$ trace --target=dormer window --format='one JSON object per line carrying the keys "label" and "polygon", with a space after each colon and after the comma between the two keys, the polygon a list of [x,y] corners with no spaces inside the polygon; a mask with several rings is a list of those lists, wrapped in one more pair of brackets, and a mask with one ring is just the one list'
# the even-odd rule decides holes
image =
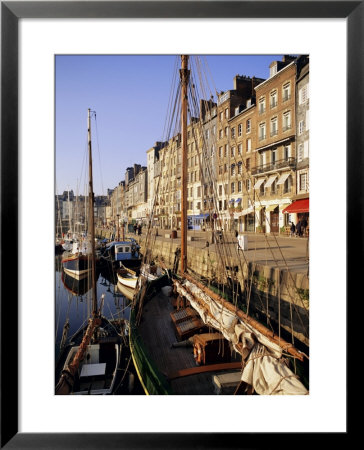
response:
{"label": "dormer window", "polygon": [[277,62],[275,62],[270,68],[270,77],[274,76],[277,72]]}

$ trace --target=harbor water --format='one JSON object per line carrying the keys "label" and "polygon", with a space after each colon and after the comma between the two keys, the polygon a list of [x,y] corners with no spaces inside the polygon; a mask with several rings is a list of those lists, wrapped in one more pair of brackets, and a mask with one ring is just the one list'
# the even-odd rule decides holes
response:
{"label": "harbor water", "polygon": [[[55,258],[55,314],[54,318],[55,322],[55,360],[56,366],[61,352],[62,339],[64,343],[75,334],[87,321],[91,313],[91,289],[89,277],[78,280],[66,274],[63,269],[61,261],[63,256],[58,254]],[[102,304],[101,312],[103,316],[112,321],[116,320],[129,321],[130,311],[130,300],[119,291],[115,274],[107,269],[97,272],[97,293],[98,305]],[[135,375],[135,387],[132,394],[143,394],[143,391]],[[129,366],[133,366],[132,360]]]}

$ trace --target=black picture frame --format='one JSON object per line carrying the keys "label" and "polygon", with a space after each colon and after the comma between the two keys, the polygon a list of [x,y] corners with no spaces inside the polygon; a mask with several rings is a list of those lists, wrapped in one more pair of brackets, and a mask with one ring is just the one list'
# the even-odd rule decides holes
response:
{"label": "black picture frame", "polygon": [[[364,1],[198,1],[194,2],[174,1],[95,1],[89,2],[37,1],[1,1],[1,262],[1,448],[14,449],[114,448],[127,449],[147,448],[160,449],[169,448],[178,449],[193,448],[197,449],[260,448],[265,443],[270,448],[276,444],[284,445],[279,436],[268,433],[257,435],[253,433],[167,433],[107,433],[39,433],[18,433],[18,427],[18,301],[18,282],[17,271],[19,246],[16,238],[18,231],[18,21],[22,18],[231,18],[347,18],[347,197],[346,215],[347,273],[347,300],[354,291],[349,288],[362,278],[362,264],[354,264],[355,255],[363,255],[363,184],[361,175],[363,170],[364,126],[363,108],[364,102]],[[347,407],[347,432],[334,437],[336,444],[352,435]],[[312,434],[306,433],[299,437],[299,445],[312,442]],[[355,224],[355,233],[350,231],[351,224]],[[326,76],[334,76],[329,67]],[[350,345],[346,361],[350,360]],[[315,433],[315,445],[319,436]]]}

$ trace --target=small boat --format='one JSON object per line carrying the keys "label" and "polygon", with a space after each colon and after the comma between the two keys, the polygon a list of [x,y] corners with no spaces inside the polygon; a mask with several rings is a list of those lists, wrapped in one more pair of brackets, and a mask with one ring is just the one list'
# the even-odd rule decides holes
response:
{"label": "small boat", "polygon": [[135,289],[128,287],[118,282],[116,286],[116,292],[123,295],[125,297],[129,300],[132,301],[134,297],[135,291]]}
{"label": "small boat", "polygon": [[[116,325],[102,316],[97,323],[97,327],[88,327],[84,336],[85,328],[81,328],[70,340],[70,344],[65,348],[58,363],[60,375],[60,379],[56,387],[56,394],[61,395],[69,394],[78,395],[103,395],[112,394],[116,386],[118,369],[120,362],[120,355],[122,348],[122,340],[116,331]],[[93,333],[93,344],[85,345],[85,337],[89,337]],[[89,324],[93,321],[91,318]],[[78,365],[75,369],[76,362]]]}
{"label": "small boat", "polygon": [[118,283],[119,283],[129,288],[135,289],[139,278],[136,272],[124,266],[122,266],[117,272]]}
{"label": "small boat", "polygon": [[75,253],[75,254],[67,252],[64,256],[62,260],[63,268],[66,274],[78,280],[84,279],[90,274],[91,268],[90,259],[90,255],[85,255],[81,253]]}
{"label": "small boat", "polygon": [[140,267],[141,261],[140,248],[136,241],[132,238],[128,238],[121,241],[114,241],[109,243],[101,253],[100,262],[109,265],[113,270],[122,266],[122,265],[131,269]]}
{"label": "small boat", "polygon": [[140,270],[140,276],[150,281],[154,281],[161,277],[161,276],[165,275],[165,270],[158,266],[153,264],[143,264]]}
{"label": "small boat", "polygon": [[78,279],[74,277],[69,275],[63,270],[61,274],[61,279],[66,290],[70,292],[72,295],[77,296],[82,296],[86,293],[88,292],[91,287],[90,281],[88,277],[85,277],[81,279]]}
{"label": "small boat", "polygon": [[[113,394],[122,383],[117,380],[121,373],[120,366],[122,352],[129,348],[125,333],[125,322],[121,320],[111,322],[101,314],[104,296],[102,296],[99,306],[97,299],[94,215],[94,199],[92,175],[91,128],[90,108],[88,114],[89,172],[89,221],[91,256],[87,258],[88,264],[84,270],[90,271],[92,308],[88,321],[62,347],[56,370],[56,381],[55,394],[60,395],[100,395]],[[86,260],[84,255],[77,255],[66,262],[81,263]],[[69,327],[66,322],[65,327]],[[81,266],[79,263],[78,270]]]}

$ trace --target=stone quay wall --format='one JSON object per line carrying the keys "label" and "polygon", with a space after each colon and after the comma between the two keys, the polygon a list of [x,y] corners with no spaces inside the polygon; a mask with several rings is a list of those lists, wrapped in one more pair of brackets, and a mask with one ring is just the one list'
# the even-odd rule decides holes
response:
{"label": "stone quay wall", "polygon": [[[282,328],[290,335],[309,347],[309,322],[309,281],[307,273],[296,271],[290,272],[281,268],[246,261],[241,251],[238,258],[236,255],[222,255],[209,246],[203,248],[191,245],[188,241],[187,266],[190,272],[195,273],[197,277],[207,280],[218,286],[228,286],[226,265],[236,269],[234,281],[238,282],[243,293],[243,299],[249,297],[249,305],[242,303],[248,310],[250,315],[258,317],[269,325],[269,321],[274,325],[280,323]],[[140,240],[138,236],[131,236],[139,240],[142,254],[156,262],[161,261],[169,268],[173,267],[176,257],[176,252],[180,247],[180,239],[152,239],[152,244],[148,250],[145,247],[145,235]],[[111,238],[111,231],[104,229],[96,229],[97,238]]]}

